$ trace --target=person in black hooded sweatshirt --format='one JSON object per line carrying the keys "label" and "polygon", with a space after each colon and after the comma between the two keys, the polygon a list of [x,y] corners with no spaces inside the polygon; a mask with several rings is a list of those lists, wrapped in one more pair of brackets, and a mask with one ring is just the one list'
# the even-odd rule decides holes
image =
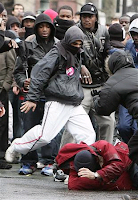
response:
{"label": "person in black hooded sweatshirt", "polygon": [[[33,37],[29,38],[25,41],[25,50],[26,54],[24,56],[18,57],[15,68],[14,75],[15,80],[24,93],[25,97],[29,89],[31,72],[36,63],[44,57],[46,53],[48,53],[52,47],[55,43],[54,32],[55,34],[55,29],[49,16],[45,14],[40,14],[36,19],[34,29],[35,34]],[[44,98],[42,94],[37,106],[37,107],[34,113],[30,110],[27,114],[23,114],[23,123],[25,133],[27,131],[34,126],[40,123],[41,120],[43,115],[45,100],[45,96]],[[33,151],[22,158],[21,162],[23,163],[22,167],[19,172],[19,174],[29,174],[33,173],[36,168],[36,164],[38,160],[37,152]]]}
{"label": "person in black hooded sweatshirt", "polygon": [[82,141],[89,145],[95,142],[95,138],[96,136],[89,117],[83,108],[81,104],[83,97],[83,92],[80,80],[81,59],[80,50],[84,39],[84,35],[82,31],[76,26],[72,26],[66,31],[65,36],[63,40],[58,42],[46,55],[43,59],[38,62],[33,69],[31,75],[31,81],[29,87],[29,91],[27,95],[27,101],[23,103],[23,106],[21,107],[21,111],[27,113],[31,110],[35,111],[40,99],[43,90],[47,101],[45,104],[45,109],[43,119],[41,125],[37,125],[24,134],[22,138],[16,138],[6,152],[5,157],[8,162],[12,162],[18,154],[17,152],[24,154],[24,155],[45,145],[49,143],[59,132],[62,128],[66,125],[68,131],[71,133],[78,143]]}

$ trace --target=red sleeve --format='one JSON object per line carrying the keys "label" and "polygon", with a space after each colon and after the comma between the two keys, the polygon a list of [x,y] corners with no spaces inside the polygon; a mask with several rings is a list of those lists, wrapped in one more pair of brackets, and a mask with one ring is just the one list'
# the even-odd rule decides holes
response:
{"label": "red sleeve", "polygon": [[75,170],[71,169],[70,172],[68,185],[68,189],[73,190],[97,190],[101,189],[102,185],[102,182],[100,180],[96,179],[92,180],[88,178],[80,177],[78,177],[77,172]]}
{"label": "red sleeve", "polygon": [[109,181],[114,180],[120,176],[125,170],[125,166],[122,160],[119,155],[114,146],[106,141],[102,140],[101,140],[91,145],[93,146],[97,149],[98,153],[103,157],[104,163],[102,169],[98,170],[97,172],[102,178],[104,182],[111,182]]}

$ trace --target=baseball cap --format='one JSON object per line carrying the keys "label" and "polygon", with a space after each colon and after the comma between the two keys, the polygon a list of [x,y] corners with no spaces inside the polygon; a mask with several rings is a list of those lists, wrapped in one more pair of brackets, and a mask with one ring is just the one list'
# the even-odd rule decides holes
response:
{"label": "baseball cap", "polygon": [[29,11],[27,12],[25,12],[24,15],[23,20],[27,19],[31,19],[35,21],[36,19],[35,15],[31,12]]}
{"label": "baseball cap", "polygon": [[94,3],[88,3],[83,6],[82,7],[80,12],[80,16],[82,14],[87,14],[96,15],[98,12],[97,8],[92,4]]}

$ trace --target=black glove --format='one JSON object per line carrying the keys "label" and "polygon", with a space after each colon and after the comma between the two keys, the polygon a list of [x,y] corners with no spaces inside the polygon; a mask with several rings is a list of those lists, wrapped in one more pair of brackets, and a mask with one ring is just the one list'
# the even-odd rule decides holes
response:
{"label": "black glove", "polygon": [[93,91],[92,89],[91,94],[93,97],[98,95],[99,96],[100,91],[94,90]]}

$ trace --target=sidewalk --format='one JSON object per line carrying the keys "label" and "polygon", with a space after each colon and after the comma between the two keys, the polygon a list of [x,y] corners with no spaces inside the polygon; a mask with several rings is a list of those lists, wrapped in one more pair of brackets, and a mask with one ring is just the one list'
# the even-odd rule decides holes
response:
{"label": "sidewalk", "polygon": [[0,200],[119,200],[123,199],[121,197],[125,194],[134,194],[132,195],[138,194],[138,191],[126,191],[128,192],[123,191],[119,192],[113,191],[109,192],[99,191],[69,191],[67,187],[68,186],[63,184],[65,183],[57,182],[53,182],[53,177],[49,177],[41,175],[40,170],[37,170],[33,175],[27,176],[18,175],[19,165],[20,164],[14,164],[12,169],[8,170],[0,170]]}

